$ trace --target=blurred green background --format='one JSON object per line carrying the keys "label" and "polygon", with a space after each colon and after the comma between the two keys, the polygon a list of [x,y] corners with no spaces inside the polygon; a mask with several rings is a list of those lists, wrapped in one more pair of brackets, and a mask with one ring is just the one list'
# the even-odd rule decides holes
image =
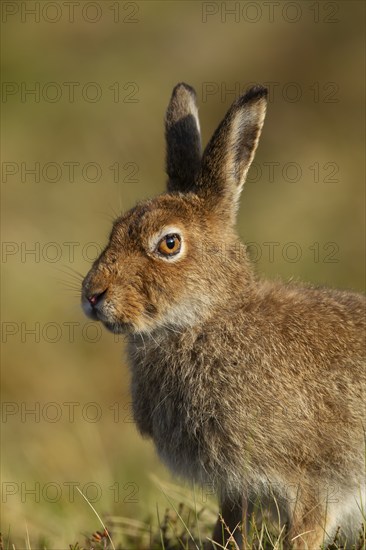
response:
{"label": "blurred green background", "polygon": [[[359,290],[364,289],[364,53],[364,3],[359,1],[331,2],[115,2],[106,0],[97,2],[31,2],[3,2],[2,25],[2,283],[2,533],[10,532],[18,547],[25,546],[26,530],[34,548],[44,536],[48,548],[63,548],[100,526],[91,509],[74,488],[77,484],[89,497],[100,514],[156,521],[155,503],[168,504],[151,475],[155,474],[163,483],[172,479],[155,455],[152,443],[141,439],[129,415],[129,375],[122,343],[85,319],[79,305],[79,278],[72,270],[85,274],[98,249],[105,244],[113,217],[139,200],[161,192],[165,185],[163,118],[173,85],[186,80],[197,89],[203,138],[205,144],[236,95],[252,82],[269,84],[271,97],[260,147],[243,193],[238,223],[240,236],[249,244],[258,271],[270,277],[301,278],[315,283]],[[200,506],[206,498],[199,492]]]}

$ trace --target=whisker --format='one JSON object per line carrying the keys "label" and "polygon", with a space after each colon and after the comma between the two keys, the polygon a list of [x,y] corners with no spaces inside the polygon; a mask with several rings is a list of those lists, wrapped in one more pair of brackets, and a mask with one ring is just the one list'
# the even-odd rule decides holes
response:
{"label": "whisker", "polygon": [[[174,333],[179,334],[183,334],[183,332],[176,330],[171,327],[160,321],[159,322],[159,326],[161,326]],[[146,312],[144,312],[142,313],[143,317],[144,317],[149,320],[154,321],[154,318]]]}
{"label": "whisker", "polygon": [[[76,298],[78,301],[79,304],[80,300],[80,295],[76,294],[72,294],[72,296],[71,294],[72,298]],[[71,290],[65,289],[63,289],[67,292],[71,292]]]}
{"label": "whisker", "polygon": [[62,290],[65,291],[69,292],[73,292],[75,296],[81,297],[81,292],[74,288],[70,287],[63,287]]}
{"label": "whisker", "polygon": [[68,280],[57,278],[53,279],[59,284],[70,288],[74,288],[76,290],[80,290],[81,292],[81,286],[79,281],[73,280]]}
{"label": "whisker", "polygon": [[[66,264],[61,267],[63,268],[55,267],[55,269],[69,276],[73,276],[79,280],[83,280],[85,276],[85,274],[83,274],[78,271],[69,265]],[[70,271],[64,271],[65,269]]]}
{"label": "whisker", "polygon": [[180,331],[174,329],[163,323],[159,323],[161,324],[161,326],[174,333],[182,335],[183,333],[184,332]]}
{"label": "whisker", "polygon": [[81,292],[77,289],[70,287],[60,285],[60,291],[70,293],[74,293],[75,296],[78,296],[79,300],[81,297]]}
{"label": "whisker", "polygon": [[145,358],[147,353],[144,337],[143,339],[143,335],[141,332],[141,338],[144,346]]}
{"label": "whisker", "polygon": [[151,332],[149,332],[149,337],[156,343],[157,347],[161,348],[160,344],[159,344],[153,336]]}
{"label": "whisker", "polygon": [[110,204],[111,211],[112,209],[113,217],[114,215],[113,222],[116,218],[120,217],[121,214],[117,212],[113,206],[111,205]]}
{"label": "whisker", "polygon": [[164,396],[155,407],[151,413],[150,417],[151,416],[152,418],[152,416],[155,412],[169,396],[174,393],[175,390],[173,389]]}

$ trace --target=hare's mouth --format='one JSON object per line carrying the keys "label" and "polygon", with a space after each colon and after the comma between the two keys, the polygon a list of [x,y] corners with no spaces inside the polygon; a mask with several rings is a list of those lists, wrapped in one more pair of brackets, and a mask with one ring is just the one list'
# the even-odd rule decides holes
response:
{"label": "hare's mouth", "polygon": [[104,325],[107,330],[116,334],[120,334],[129,332],[133,332],[133,326],[131,322],[123,321],[116,319],[111,315],[107,314],[102,310],[95,310],[91,313],[90,317],[96,321],[100,321]]}
{"label": "hare's mouth", "polygon": [[83,297],[82,303],[82,307],[86,315],[91,319],[95,321],[99,321],[110,331],[116,334],[126,333],[129,332],[133,332],[133,326],[131,322],[124,321],[115,319],[113,314],[104,306],[100,303],[98,304],[94,304],[89,300]]}

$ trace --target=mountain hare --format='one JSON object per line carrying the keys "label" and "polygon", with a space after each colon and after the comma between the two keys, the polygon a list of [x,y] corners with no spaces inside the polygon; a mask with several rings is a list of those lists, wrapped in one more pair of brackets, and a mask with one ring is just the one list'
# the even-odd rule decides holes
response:
{"label": "mountain hare", "polygon": [[82,302],[85,313],[112,331],[129,335],[128,353],[131,370],[134,418],[141,433],[152,438],[159,454],[172,471],[198,483],[207,484],[218,492],[223,521],[218,520],[213,537],[219,549],[231,534],[241,548],[253,507],[276,507],[280,524],[287,527],[286,545],[314,550],[333,535],[339,524],[355,537],[363,519],[365,460],[364,424],[365,420],[365,299],[361,294],[302,285],[258,280],[234,228],[240,193],[256,150],[266,111],[267,90],[259,85],[250,89],[232,105],[202,154],[195,91],[183,82],[174,88],[166,116],[168,192],[139,204],[114,222],[109,242],[83,281]]}

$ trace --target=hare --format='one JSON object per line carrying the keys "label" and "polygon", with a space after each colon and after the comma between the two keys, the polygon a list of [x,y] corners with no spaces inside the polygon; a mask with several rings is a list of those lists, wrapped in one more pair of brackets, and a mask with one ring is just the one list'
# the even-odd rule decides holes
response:
{"label": "hare", "polygon": [[355,538],[363,520],[365,460],[365,298],[360,294],[298,284],[262,280],[256,276],[234,227],[240,193],[255,153],[265,117],[268,90],[260,86],[253,87],[233,103],[202,154],[195,90],[182,82],[175,87],[166,113],[167,170],[168,180],[166,193],[140,203],[114,222],[108,244],[82,282],[82,307],[88,316],[103,323],[111,332],[128,334],[128,353],[132,380],[133,414],[141,434],[152,438],[159,456],[175,474],[217,490],[222,517],[216,525],[212,545],[218,549],[233,537],[239,547],[243,547],[253,509],[277,506],[278,522],[287,529],[285,540],[288,547],[315,549],[335,535],[338,524]]}

